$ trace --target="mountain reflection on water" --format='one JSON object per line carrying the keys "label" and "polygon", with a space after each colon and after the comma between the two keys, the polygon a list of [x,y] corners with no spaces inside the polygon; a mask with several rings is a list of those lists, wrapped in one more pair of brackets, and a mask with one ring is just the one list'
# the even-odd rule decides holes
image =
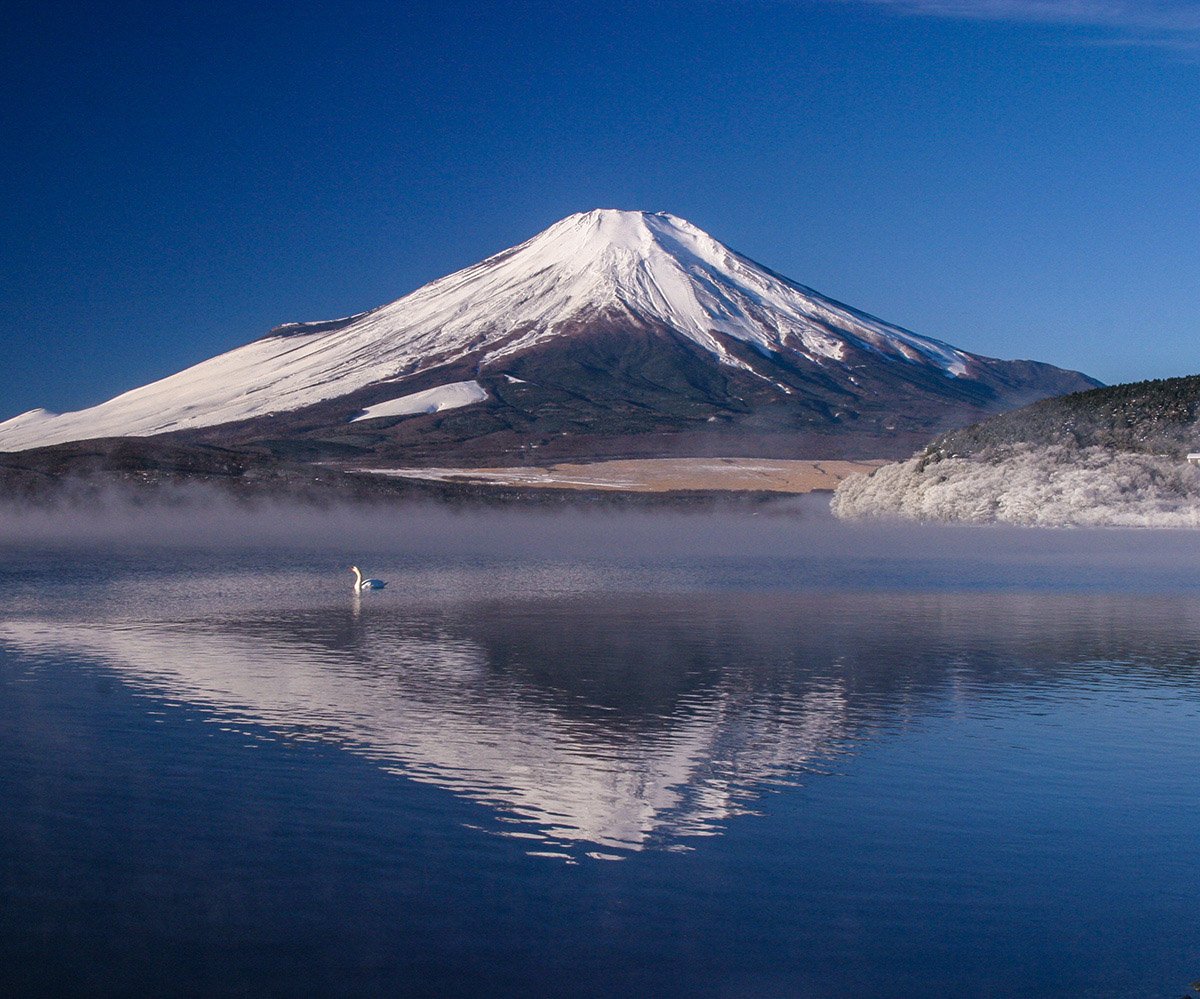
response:
{"label": "mountain reflection on water", "polygon": [[[943,712],[994,710],[1070,682],[1073,672],[1149,671],[1166,684],[1190,684],[1200,649],[1195,598],[1146,595],[857,592],[537,593],[525,598],[419,602],[391,590],[381,599],[310,597],[282,608],[238,606],[227,586],[181,573],[166,587],[158,612],[143,600],[138,614],[118,619],[85,614],[0,620],[0,642],[26,654],[82,657],[101,662],[146,694],[198,707],[231,725],[261,726],[286,738],[322,740],[369,759],[388,771],[447,789],[494,809],[499,829],[530,840],[531,853],[609,857],[647,848],[686,849],[690,838],[718,834],[731,818],[759,806],[771,789],[838,766],[835,758],[876,735]],[[297,588],[295,579],[279,577],[280,592]],[[269,573],[255,584],[272,590]]]}

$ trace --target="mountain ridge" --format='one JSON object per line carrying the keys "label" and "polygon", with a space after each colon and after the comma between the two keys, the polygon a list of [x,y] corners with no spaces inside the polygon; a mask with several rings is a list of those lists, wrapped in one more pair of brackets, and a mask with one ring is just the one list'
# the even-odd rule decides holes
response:
{"label": "mountain ridge", "polygon": [[[1097,383],[1085,376],[1034,362],[999,362],[896,327],[778,275],[673,214],[599,209],[566,217],[530,239],[371,310],[333,320],[279,325],[265,337],[84,410],[61,415],[35,409],[0,424],[0,449],[13,451],[91,439],[182,434],[217,443],[307,435],[304,450],[337,452],[356,433],[375,452],[385,430],[384,453],[469,446],[479,455],[479,438],[491,438],[503,450],[553,446],[548,436],[587,438],[604,452],[612,440],[648,434],[690,438],[744,423],[747,438],[770,434],[785,451],[788,437],[836,438],[852,432],[883,435],[882,456],[981,414]],[[478,388],[459,395],[476,412],[406,411],[404,397],[467,381]],[[388,416],[363,418],[372,407]],[[574,440],[564,453],[583,454]]]}

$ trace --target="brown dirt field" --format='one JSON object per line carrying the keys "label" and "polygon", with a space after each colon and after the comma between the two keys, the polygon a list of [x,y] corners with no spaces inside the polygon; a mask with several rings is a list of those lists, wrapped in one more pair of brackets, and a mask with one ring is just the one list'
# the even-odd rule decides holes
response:
{"label": "brown dirt field", "polygon": [[766,491],[795,494],[834,489],[840,481],[852,474],[869,472],[887,462],[883,460],[789,460],[738,458],[680,458],[676,459],[645,459],[556,464],[546,467],[480,468],[421,468],[357,469],[375,474],[449,482],[492,483],[500,485],[586,490],[657,492],[692,490],[715,491]]}

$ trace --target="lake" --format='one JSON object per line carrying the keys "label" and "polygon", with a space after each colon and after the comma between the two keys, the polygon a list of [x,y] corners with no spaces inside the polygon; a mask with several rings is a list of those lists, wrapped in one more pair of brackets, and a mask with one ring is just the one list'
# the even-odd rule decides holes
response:
{"label": "lake", "polygon": [[[1057,531],[839,524],[816,499],[773,512],[504,514],[433,511],[187,511],[0,523],[0,990],[3,994],[645,996],[1182,996],[1200,973],[1194,894],[1200,870],[1200,539],[1183,532]],[[348,562],[390,580],[386,591],[354,596]]]}

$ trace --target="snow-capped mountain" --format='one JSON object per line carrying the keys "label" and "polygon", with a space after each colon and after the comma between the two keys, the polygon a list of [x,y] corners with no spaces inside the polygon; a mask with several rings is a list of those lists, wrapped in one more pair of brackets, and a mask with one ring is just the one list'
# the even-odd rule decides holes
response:
{"label": "snow-capped mountain", "polygon": [[437,450],[486,437],[497,452],[539,446],[579,453],[579,438],[619,440],[616,450],[645,450],[644,434],[725,437],[735,426],[785,450],[807,436],[884,435],[882,443],[858,448],[887,455],[908,439],[1039,398],[1097,384],[1083,375],[1031,362],[998,362],[889,325],[779,276],[727,247],[685,220],[663,213],[597,210],[565,218],[526,242],[433,282],[390,304],[340,320],[282,325],[263,338],[86,410],[61,414],[36,409],[0,424],[0,450],[12,451],[104,437],[141,437],[184,431],[207,441],[304,439],[307,454],[362,448],[378,453]]}

